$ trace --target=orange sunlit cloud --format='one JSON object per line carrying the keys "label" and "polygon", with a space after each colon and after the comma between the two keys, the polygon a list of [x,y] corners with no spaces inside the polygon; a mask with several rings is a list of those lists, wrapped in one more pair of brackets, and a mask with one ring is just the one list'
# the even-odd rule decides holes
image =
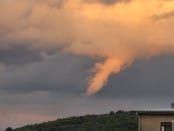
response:
{"label": "orange sunlit cloud", "polygon": [[16,0],[12,1],[8,0],[2,0],[0,3],[0,27],[1,29],[0,33],[3,37],[1,39],[1,48],[9,48],[12,44],[25,43],[30,44],[34,48],[57,48],[62,47],[63,51],[73,53],[73,54],[84,55],[92,57],[99,57],[104,58],[104,62],[95,64],[94,70],[95,74],[90,77],[89,86],[87,90],[87,94],[90,95],[97,93],[106,84],[108,79],[111,74],[120,72],[120,70],[131,63],[136,59],[144,58],[167,52],[174,52],[174,38],[173,40],[174,29],[173,25],[174,21],[174,1],[156,0],[147,1],[145,0],[132,0],[128,2],[116,2],[109,5],[102,3],[102,5],[99,1],[93,2],[82,0],[40,0],[36,1],[26,0],[20,1]]}

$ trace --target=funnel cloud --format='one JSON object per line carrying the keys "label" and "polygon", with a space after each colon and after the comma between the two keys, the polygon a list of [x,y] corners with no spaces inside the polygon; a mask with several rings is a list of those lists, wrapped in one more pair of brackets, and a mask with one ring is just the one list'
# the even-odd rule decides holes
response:
{"label": "funnel cloud", "polygon": [[0,100],[0,131],[10,126],[14,128],[34,123],[38,123],[59,118],[80,115],[103,113],[113,110],[115,111],[120,109],[129,110],[160,108],[168,108],[174,99],[173,93],[174,91],[174,69],[174,41],[173,37],[174,31],[174,0],[77,0],[0,0]]}
{"label": "funnel cloud", "polygon": [[103,59],[103,61],[95,63],[95,66],[90,68],[93,70],[89,78],[87,92],[88,96],[94,94],[101,90],[106,83],[107,85],[108,78],[113,74],[119,73],[123,69],[128,66],[137,59],[143,59],[165,53],[170,53],[174,51],[174,43],[173,36],[174,32],[173,25],[174,21],[173,16],[174,1],[152,0],[151,2],[143,0],[97,0],[93,1],[87,0],[40,0],[36,1],[26,0],[21,1],[17,0],[12,1],[10,0],[0,0],[0,29],[1,27],[0,36],[1,43],[0,48],[5,49],[9,49],[15,46],[30,46],[31,49],[39,49],[47,50],[56,49],[63,52],[77,55]]}

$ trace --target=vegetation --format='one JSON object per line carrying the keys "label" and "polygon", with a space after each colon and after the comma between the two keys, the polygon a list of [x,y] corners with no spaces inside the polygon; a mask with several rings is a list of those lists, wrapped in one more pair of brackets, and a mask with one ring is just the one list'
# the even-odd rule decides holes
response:
{"label": "vegetation", "polygon": [[9,127],[4,131],[12,131],[14,130],[10,127]]}
{"label": "vegetation", "polygon": [[78,117],[74,117],[62,119],[58,119],[58,120],[45,123],[32,125],[23,127],[22,128],[14,129],[14,131],[137,131],[138,127],[138,119],[135,113],[131,112],[126,112],[122,111],[114,112],[113,111],[108,114],[100,115],[90,115]]}

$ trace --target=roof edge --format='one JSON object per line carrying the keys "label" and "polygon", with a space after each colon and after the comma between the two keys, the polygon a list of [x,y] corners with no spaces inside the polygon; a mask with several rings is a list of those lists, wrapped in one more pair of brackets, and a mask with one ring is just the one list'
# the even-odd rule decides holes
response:
{"label": "roof edge", "polygon": [[137,115],[174,115],[174,110],[140,110],[136,111],[133,111],[137,113]]}

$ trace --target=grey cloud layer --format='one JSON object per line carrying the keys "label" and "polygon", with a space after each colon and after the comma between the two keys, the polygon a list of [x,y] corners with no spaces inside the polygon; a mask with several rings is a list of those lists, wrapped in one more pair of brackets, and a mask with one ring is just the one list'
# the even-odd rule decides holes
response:
{"label": "grey cloud layer", "polygon": [[[88,69],[93,65],[94,61],[96,62],[97,60],[93,60],[87,57],[74,56],[62,53],[57,54],[41,56],[43,57],[36,62],[29,62],[28,64],[22,65],[19,64],[12,68],[14,65],[8,67],[1,65],[0,76],[0,91],[8,93],[18,93],[16,94],[25,93],[36,92],[40,91],[57,92],[57,93],[62,92],[69,94],[74,94],[78,95],[84,92],[87,82]],[[172,79],[174,73],[172,72],[174,64],[173,59],[173,55],[165,55],[163,56],[155,57],[149,60],[145,61],[143,60],[135,62],[132,67],[128,68],[120,74],[111,77],[107,86],[96,96],[106,97],[110,97],[115,99],[126,98],[142,98],[143,99],[149,96],[149,98],[162,97],[172,97],[173,88],[172,88],[174,84]],[[6,60],[11,62],[11,58]],[[25,53],[20,55],[25,56]],[[140,93],[143,91],[143,94]],[[32,55],[30,59],[32,59]]]}
{"label": "grey cloud layer", "polygon": [[[84,88],[80,88],[86,86],[86,82],[87,70],[92,64],[93,62],[89,58],[77,56],[77,57],[70,55],[60,53],[49,56],[50,55],[43,56],[41,60],[39,61],[31,62],[25,65],[21,66],[22,65],[15,66],[15,68],[9,69],[12,67],[6,67],[2,68],[0,78],[1,91],[14,92],[18,93],[19,92],[23,93],[39,91],[57,92],[66,91],[64,92],[74,93],[72,92],[80,93],[80,90],[84,90]],[[12,62],[10,57],[8,61]],[[32,59],[33,56],[32,56],[28,59]],[[24,54],[20,54],[22,55],[26,55],[25,52]]]}
{"label": "grey cloud layer", "polygon": [[174,64],[173,55],[162,55],[157,57],[155,57],[151,58],[153,59],[136,61],[133,65],[132,67],[128,68],[120,74],[111,77],[109,82],[106,88],[98,94],[98,96],[105,97],[121,98],[130,99],[152,99],[150,100],[157,99],[155,100],[161,99],[159,100],[166,99],[174,99],[173,95],[174,89],[173,87],[174,83],[173,79],[174,77],[174,73],[173,68]]}
{"label": "grey cloud layer", "polygon": [[15,64],[13,65],[18,64],[28,64],[33,62],[37,62],[41,61],[41,55],[39,50],[33,49],[28,48],[30,47],[22,46],[17,46],[7,49],[0,49],[0,63],[8,65]]}

